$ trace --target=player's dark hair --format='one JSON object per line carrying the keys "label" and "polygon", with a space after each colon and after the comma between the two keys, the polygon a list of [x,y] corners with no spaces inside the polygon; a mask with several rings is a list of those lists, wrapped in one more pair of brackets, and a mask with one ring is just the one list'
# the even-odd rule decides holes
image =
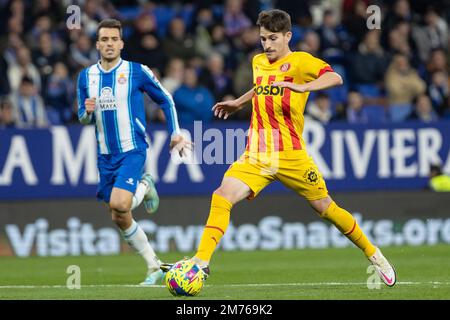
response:
{"label": "player's dark hair", "polygon": [[256,25],[260,27],[263,27],[268,30],[272,32],[281,32],[284,34],[291,30],[291,20],[290,15],[286,12],[282,10],[276,9],[270,9],[272,10],[267,10],[260,12]]}
{"label": "player's dark hair", "polygon": [[119,30],[120,37],[122,38],[122,26],[121,22],[115,19],[104,19],[98,24],[97,31],[97,40],[99,37],[99,32],[101,28],[115,28]]}

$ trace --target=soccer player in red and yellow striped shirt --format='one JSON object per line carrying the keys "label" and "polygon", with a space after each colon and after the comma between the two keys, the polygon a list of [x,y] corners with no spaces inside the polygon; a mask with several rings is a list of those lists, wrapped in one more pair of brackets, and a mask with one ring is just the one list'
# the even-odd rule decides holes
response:
{"label": "soccer player in red and yellow striped shirt", "polygon": [[312,158],[308,155],[302,135],[304,124],[304,111],[309,92],[325,89],[343,84],[343,80],[327,63],[304,52],[292,52],[288,45],[292,35],[290,17],[287,13],[281,10],[269,10],[260,13],[257,24],[260,28],[260,37],[264,52],[255,56],[253,60],[253,71],[254,87],[236,100],[217,103],[213,108],[216,116],[226,119],[230,114],[240,109],[244,103],[252,99],[253,109],[246,150],[239,160],[232,164],[224,176],[221,186],[213,193],[210,213],[196,254],[192,259],[206,270],[214,250],[228,227],[231,210],[234,204],[246,198],[254,198],[262,189],[276,179],[306,199],[317,213],[324,219],[331,222],[351,241],[362,250],[386,285],[393,286],[396,281],[396,276],[393,268],[377,247],[370,242],[350,213],[337,205],[329,195],[324,180]]}

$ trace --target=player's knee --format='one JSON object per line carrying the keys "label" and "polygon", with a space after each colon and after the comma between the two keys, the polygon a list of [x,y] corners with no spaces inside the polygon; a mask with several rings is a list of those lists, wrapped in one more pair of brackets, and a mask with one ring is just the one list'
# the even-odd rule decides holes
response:
{"label": "player's knee", "polygon": [[328,209],[332,203],[333,202],[331,198],[329,197],[321,199],[309,201],[310,204],[313,209],[323,218],[325,218],[326,213]]}
{"label": "player's knee", "polygon": [[110,210],[113,212],[117,213],[118,215],[126,213],[131,210],[131,204],[126,201],[120,200],[111,200],[109,204]]}
{"label": "player's knee", "polygon": [[226,199],[232,203],[234,203],[234,198],[233,191],[228,188],[221,186],[215,190],[214,193],[215,194],[220,196]]}

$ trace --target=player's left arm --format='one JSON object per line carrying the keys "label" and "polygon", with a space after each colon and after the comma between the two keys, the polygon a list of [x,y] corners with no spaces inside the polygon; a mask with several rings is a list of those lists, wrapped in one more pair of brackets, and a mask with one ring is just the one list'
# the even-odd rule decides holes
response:
{"label": "player's left arm", "polygon": [[275,82],[271,85],[275,86],[286,87],[293,91],[301,93],[305,92],[322,90],[341,85],[343,84],[342,77],[334,71],[330,65],[324,61],[306,52],[302,52],[297,55],[299,60],[298,67],[298,75],[301,80],[296,83],[290,82]]}
{"label": "player's left arm", "polygon": [[192,150],[193,143],[185,139],[180,130],[175,105],[171,94],[165,89],[147,66],[142,65],[141,69],[142,71],[142,88],[150,97],[150,98],[160,106],[164,112],[170,134],[171,134],[170,149],[171,150],[175,149],[181,156],[186,155],[185,150],[186,149]]}
{"label": "player's left arm", "polygon": [[327,71],[320,76],[316,79],[307,83],[303,84],[297,84],[290,82],[280,81],[282,82],[275,82],[271,85],[275,86],[284,87],[291,89],[293,91],[301,93],[311,91],[315,91],[322,90],[341,85],[343,84],[343,79],[337,72]]}

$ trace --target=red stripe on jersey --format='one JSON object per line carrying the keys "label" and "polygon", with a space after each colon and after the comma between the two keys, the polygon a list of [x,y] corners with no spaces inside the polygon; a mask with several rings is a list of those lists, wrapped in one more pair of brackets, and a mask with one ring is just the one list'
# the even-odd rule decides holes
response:
{"label": "red stripe on jersey", "polygon": [[249,130],[247,143],[246,147],[246,151],[249,151],[250,149],[252,139],[253,127],[253,116],[252,116],[250,124],[250,126]]}
{"label": "red stripe on jersey", "polygon": [[327,72],[334,72],[334,71],[331,66],[327,66],[323,68],[319,71],[318,76],[319,77],[323,74]]}
{"label": "red stripe on jersey", "polygon": [[[287,88],[285,88],[285,91],[282,100],[282,108],[284,119],[285,122],[289,129],[290,134],[293,147],[294,150],[301,150],[302,148],[299,137],[296,131],[291,118],[291,113],[290,109],[291,109],[290,101],[291,95],[291,91]],[[294,82],[292,77],[289,77],[285,76],[284,81],[290,82]]]}
{"label": "red stripe on jersey", "polygon": [[[274,108],[273,103],[273,96],[266,96],[265,98],[265,102],[266,112],[267,112],[272,129],[272,136],[274,143],[274,151],[282,151],[284,150],[282,138],[282,133],[281,135],[279,124],[275,116]],[[268,81],[269,87],[275,80],[276,76],[272,75],[270,76],[269,77]]]}
{"label": "red stripe on jersey", "polygon": [[[255,93],[254,98],[254,108],[256,113],[256,117],[258,126],[258,152],[264,152],[266,151],[266,147],[264,134],[264,130],[263,121],[260,112],[259,104],[258,99],[258,97]],[[256,78],[256,85],[260,85],[262,81],[262,76]]]}

